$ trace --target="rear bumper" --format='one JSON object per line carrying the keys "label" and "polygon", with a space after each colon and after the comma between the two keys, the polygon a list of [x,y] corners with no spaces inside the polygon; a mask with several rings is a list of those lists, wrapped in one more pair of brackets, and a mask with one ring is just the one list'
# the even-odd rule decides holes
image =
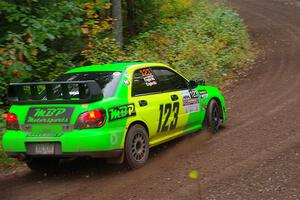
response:
{"label": "rear bumper", "polygon": [[[88,129],[86,130],[75,130],[67,132],[55,137],[36,137],[29,136],[27,132],[19,131],[7,130],[2,139],[4,151],[11,157],[17,157],[20,155],[25,155],[29,154],[27,144],[32,143],[52,143],[59,144],[58,148],[55,147],[55,153],[49,156],[65,157],[75,157],[79,156],[98,157],[115,157],[121,154],[123,149],[123,132],[119,131],[111,130]],[[47,156],[49,155],[40,155],[43,156]],[[35,156],[40,156],[38,155],[32,155]]]}
{"label": "rear bumper", "polygon": [[25,159],[27,157],[58,157],[63,158],[82,157],[101,158],[113,158],[121,156],[123,152],[123,150],[119,149],[117,150],[106,151],[88,152],[80,152],[62,153],[56,153],[53,155],[27,155],[26,152],[6,152],[6,154],[10,157],[17,158],[21,160]]}

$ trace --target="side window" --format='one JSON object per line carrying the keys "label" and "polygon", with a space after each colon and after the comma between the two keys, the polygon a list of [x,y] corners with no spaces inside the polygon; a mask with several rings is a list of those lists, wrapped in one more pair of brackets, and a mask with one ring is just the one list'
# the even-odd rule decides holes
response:
{"label": "side window", "polygon": [[160,85],[161,91],[170,91],[179,90],[188,89],[188,82],[182,77],[178,74],[171,70],[166,68],[153,68],[152,70],[158,79]]}
{"label": "side window", "polygon": [[132,92],[132,96],[159,92],[160,90],[158,86],[158,83],[155,76],[150,69],[151,68],[142,68],[144,69],[139,69],[135,71],[133,77]]}

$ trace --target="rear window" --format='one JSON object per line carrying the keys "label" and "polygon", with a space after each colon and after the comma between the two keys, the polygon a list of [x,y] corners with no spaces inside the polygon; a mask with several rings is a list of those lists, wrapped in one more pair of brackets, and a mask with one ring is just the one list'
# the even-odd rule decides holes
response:
{"label": "rear window", "polygon": [[[58,77],[56,81],[78,81],[95,80],[99,85],[102,90],[104,98],[105,97],[110,97],[114,96],[115,91],[117,87],[121,76],[121,72],[82,72],[80,73],[74,73],[64,74]],[[72,91],[72,92],[76,93],[80,93],[77,91]]]}

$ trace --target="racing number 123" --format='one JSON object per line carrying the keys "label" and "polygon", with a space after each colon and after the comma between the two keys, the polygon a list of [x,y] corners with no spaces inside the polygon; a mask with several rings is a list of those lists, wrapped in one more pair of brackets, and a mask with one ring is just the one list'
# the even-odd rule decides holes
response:
{"label": "racing number 123", "polygon": [[[176,102],[172,104],[171,103],[165,104],[161,104],[159,108],[160,110],[159,124],[158,126],[157,133],[162,132],[163,132],[174,129],[176,127],[178,119],[179,106],[179,102]],[[170,122],[172,123],[168,123],[171,113],[174,115],[173,120]],[[163,121],[163,116],[165,116],[164,120]]]}

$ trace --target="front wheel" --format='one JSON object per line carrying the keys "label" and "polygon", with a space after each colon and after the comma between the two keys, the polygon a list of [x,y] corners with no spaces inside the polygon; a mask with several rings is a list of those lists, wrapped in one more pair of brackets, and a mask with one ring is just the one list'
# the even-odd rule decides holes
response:
{"label": "front wheel", "polygon": [[148,158],[149,152],[149,140],[147,132],[143,126],[138,124],[137,124],[133,126],[129,129],[129,130],[126,137],[125,148],[125,155],[127,163],[131,169],[139,168],[140,167],[144,165]]}
{"label": "front wheel", "polygon": [[222,109],[218,102],[214,99],[212,99],[209,103],[207,111],[206,119],[207,121],[207,126],[210,131],[214,133],[215,133],[220,129],[221,123],[221,115]]}

